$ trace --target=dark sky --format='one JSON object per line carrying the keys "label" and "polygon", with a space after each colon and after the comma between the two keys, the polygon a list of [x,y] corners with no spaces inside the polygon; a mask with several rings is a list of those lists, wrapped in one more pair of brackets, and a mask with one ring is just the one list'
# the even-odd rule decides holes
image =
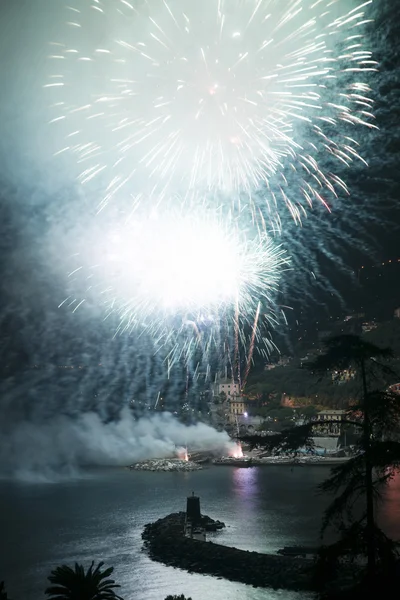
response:
{"label": "dark sky", "polygon": [[[71,228],[70,215],[75,214],[83,232],[91,213],[84,193],[72,179],[60,172],[51,155],[56,146],[45,126],[47,106],[42,87],[46,71],[46,40],[56,35],[58,2],[42,0],[3,0],[0,6],[0,127],[0,263],[1,271],[0,344],[3,387],[2,400],[6,414],[29,416],[53,412],[61,406],[71,412],[104,405],[106,412],[133,395],[138,386],[132,382],[138,372],[150,398],[157,394],[157,366],[150,358],[146,363],[133,338],[113,338],[109,325],[98,315],[56,309],[65,294],[64,242],[53,235],[60,227],[64,235]],[[380,72],[374,80],[375,113],[380,130],[372,135],[364,132],[364,154],[370,165],[368,169],[357,167],[344,175],[352,193],[350,198],[340,199],[329,216],[317,209],[304,223],[302,229],[288,223],[283,242],[295,249],[294,270],[285,277],[281,302],[295,308],[290,317],[306,324],[320,315],[336,314],[356,308],[371,292],[364,277],[357,276],[361,266],[370,267],[391,259],[400,258],[398,200],[400,188],[400,55],[397,48],[400,35],[400,2],[396,0],[375,0],[375,23],[370,26],[371,46],[380,65]],[[60,363],[86,366],[79,374],[57,370]],[[397,269],[392,288],[387,289],[388,304],[396,294],[400,302]],[[169,384],[175,394],[182,389],[184,378],[177,376],[176,385]]]}

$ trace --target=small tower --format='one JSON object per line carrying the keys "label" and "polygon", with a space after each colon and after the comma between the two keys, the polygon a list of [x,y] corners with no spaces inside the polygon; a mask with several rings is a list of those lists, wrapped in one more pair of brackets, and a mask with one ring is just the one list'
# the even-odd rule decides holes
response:
{"label": "small tower", "polygon": [[199,497],[194,495],[194,492],[192,492],[192,495],[187,498],[186,518],[194,524],[200,524],[201,520],[200,499]]}
{"label": "small tower", "polygon": [[190,538],[199,540],[206,541],[205,527],[202,527],[201,521],[200,498],[194,495],[194,492],[192,492],[192,496],[187,497],[186,517],[185,522],[185,536]]}

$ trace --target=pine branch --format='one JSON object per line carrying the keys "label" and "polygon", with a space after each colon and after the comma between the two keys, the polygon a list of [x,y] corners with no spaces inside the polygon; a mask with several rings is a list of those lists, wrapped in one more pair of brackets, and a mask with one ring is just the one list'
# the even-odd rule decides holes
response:
{"label": "pine branch", "polygon": [[352,520],[352,510],[354,505],[364,493],[364,489],[358,478],[354,478],[338,497],[337,496],[325,511],[321,528],[321,536],[334,521],[336,521],[343,523],[343,514],[347,512],[347,519]]}
{"label": "pine branch", "polygon": [[365,465],[365,461],[364,457],[362,454],[354,456],[344,463],[332,468],[331,471],[331,475],[317,487],[323,493],[335,494],[343,487],[354,481],[355,478],[359,478],[364,471]]}
{"label": "pine branch", "polygon": [[257,435],[251,436],[243,436],[239,438],[243,443],[247,443],[252,449],[257,448],[264,448],[269,451],[277,453],[286,453],[297,454],[300,448],[304,448],[311,453],[314,452],[314,444],[312,431],[313,423],[308,423],[303,425],[290,428],[274,435],[266,436]]}

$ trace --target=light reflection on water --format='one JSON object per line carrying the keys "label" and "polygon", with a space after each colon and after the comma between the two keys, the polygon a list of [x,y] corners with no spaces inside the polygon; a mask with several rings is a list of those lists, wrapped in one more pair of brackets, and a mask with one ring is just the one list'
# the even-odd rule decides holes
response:
{"label": "light reflection on water", "polygon": [[257,490],[258,479],[260,470],[255,468],[234,468],[232,473],[234,488],[234,492],[238,494],[247,500],[253,497]]}
{"label": "light reflection on water", "polygon": [[[200,575],[194,575],[150,561],[142,549],[141,532],[145,523],[175,511],[184,510],[186,497],[193,491],[201,497],[202,511],[225,522],[228,528],[214,537],[215,541],[248,550],[275,552],[282,546],[297,544],[316,544],[325,499],[315,495],[315,487],[328,474],[324,468],[290,469],[277,467],[240,469],[229,467],[215,467],[203,471],[190,473],[160,473],[132,472],[117,469],[97,471],[84,479],[48,485],[34,485],[0,482],[0,527],[3,542],[0,546],[0,579],[6,580],[10,597],[16,600],[37,600],[43,596],[47,575],[56,564],[101,560],[115,566],[115,577],[121,584],[121,595],[127,600],[162,600],[169,594],[184,594],[196,600],[302,600],[308,596],[281,591],[264,590]],[[393,536],[400,538],[400,477],[391,482],[382,516],[382,522]]]}

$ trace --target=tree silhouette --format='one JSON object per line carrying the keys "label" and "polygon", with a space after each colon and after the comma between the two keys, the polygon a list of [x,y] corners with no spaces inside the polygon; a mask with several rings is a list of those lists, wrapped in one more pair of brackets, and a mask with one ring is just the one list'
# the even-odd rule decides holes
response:
{"label": "tree silhouette", "polygon": [[102,570],[104,563],[100,562],[94,570],[94,560],[85,573],[84,566],[75,563],[75,569],[73,569],[65,564],[53,570],[48,578],[52,585],[45,590],[45,594],[49,596],[52,600],[123,600],[115,593],[114,589],[120,587],[109,577],[113,571],[113,567]]}
{"label": "tree silhouette", "polygon": [[[331,546],[322,548],[319,563],[322,580],[326,581],[328,572],[332,575],[338,560],[341,556],[354,557],[362,555],[367,557],[366,581],[369,586],[380,576],[388,577],[388,570],[392,572],[396,558],[396,545],[383,534],[376,524],[375,503],[379,500],[381,487],[389,481],[400,467],[400,444],[397,437],[400,426],[400,396],[374,387],[385,388],[385,378],[394,376],[387,360],[392,357],[391,349],[381,348],[352,335],[344,335],[326,340],[326,352],[306,366],[315,374],[331,377],[332,370],[354,369],[362,391],[359,403],[348,410],[344,419],[329,422],[350,425],[359,430],[360,435],[355,456],[332,470],[330,477],[321,484],[320,491],[335,495],[334,500],[325,512],[321,533],[333,525],[341,535],[339,541]],[[253,446],[265,447],[278,452],[297,452],[302,446],[312,452],[314,448],[313,436],[317,428],[325,423],[314,422],[289,429],[268,438],[256,436],[242,438]],[[355,507],[362,513],[355,515]]]}
{"label": "tree silhouette", "polygon": [[[375,574],[377,545],[376,528],[374,509],[374,497],[377,485],[386,482],[390,473],[379,475],[375,483],[373,473],[374,468],[381,470],[392,465],[397,467],[400,456],[400,445],[391,448],[390,454],[384,460],[384,464],[379,464],[387,448],[382,448],[384,432],[400,421],[400,406],[397,397],[390,394],[370,392],[371,379],[378,379],[378,371],[385,373],[390,370],[386,363],[381,361],[393,357],[392,349],[382,348],[353,335],[342,335],[327,340],[325,353],[306,366],[315,373],[327,373],[334,369],[342,370],[352,368],[359,374],[362,386],[362,398],[360,404],[352,409],[349,416],[353,424],[359,424],[362,434],[360,439],[358,456],[343,467],[334,470],[333,474],[322,486],[323,491],[335,493],[345,486],[344,490],[327,511],[323,527],[328,526],[333,519],[344,512],[351,502],[355,503],[356,497],[365,494],[366,503],[365,526],[364,536],[367,554],[368,575],[371,579]],[[359,413],[363,418],[357,422],[353,417]]]}

